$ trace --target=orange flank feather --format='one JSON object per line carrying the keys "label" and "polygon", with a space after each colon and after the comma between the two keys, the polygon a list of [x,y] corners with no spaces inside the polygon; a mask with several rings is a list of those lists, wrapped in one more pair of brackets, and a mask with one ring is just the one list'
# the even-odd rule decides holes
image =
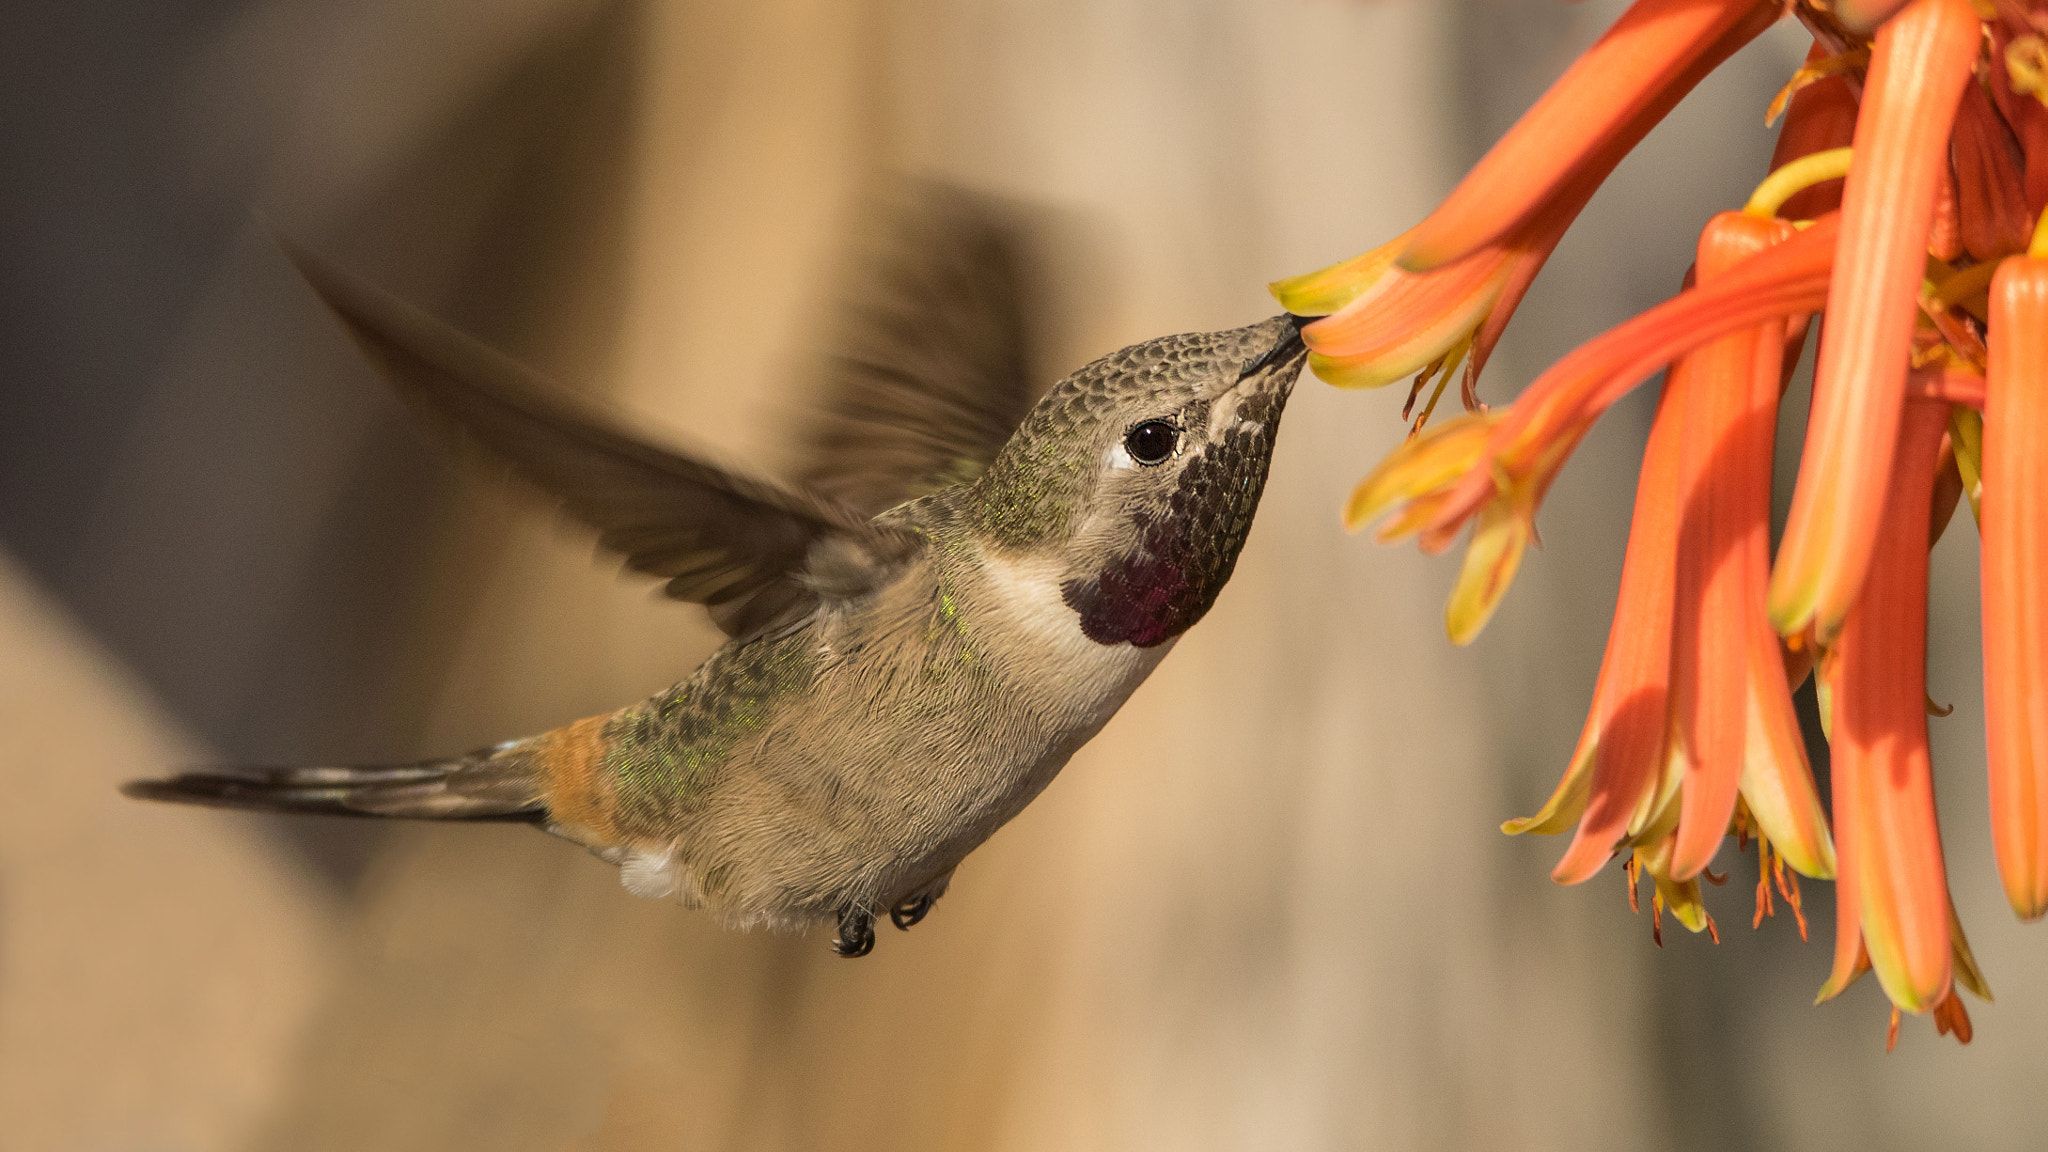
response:
{"label": "orange flank feather", "polygon": [[612,787],[601,771],[606,747],[604,727],[611,714],[603,714],[574,722],[547,734],[535,757],[545,782],[544,791],[551,822],[581,841],[612,841],[618,834],[612,818]]}

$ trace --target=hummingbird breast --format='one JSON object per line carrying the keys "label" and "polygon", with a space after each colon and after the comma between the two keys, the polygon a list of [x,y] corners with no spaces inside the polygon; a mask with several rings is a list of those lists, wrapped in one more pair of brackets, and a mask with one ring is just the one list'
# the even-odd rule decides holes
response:
{"label": "hummingbird breast", "polygon": [[603,835],[577,837],[620,865],[632,890],[708,907],[730,923],[791,925],[835,915],[848,906],[882,908],[943,874],[1037,796],[1078,748],[1094,735],[1172,646],[1103,645],[1087,636],[1062,596],[1056,560],[988,555],[972,543],[955,543],[862,604],[833,608],[790,637],[724,648],[683,685],[603,720],[610,821]]}

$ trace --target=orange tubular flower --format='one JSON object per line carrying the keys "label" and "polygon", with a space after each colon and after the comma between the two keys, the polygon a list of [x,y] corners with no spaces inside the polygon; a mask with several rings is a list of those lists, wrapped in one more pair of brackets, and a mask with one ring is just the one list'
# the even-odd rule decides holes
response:
{"label": "orange tubular flower", "polygon": [[1966,0],[1914,0],[1876,36],[1855,137],[1857,164],[1845,185],[1842,230],[1818,364],[1808,441],[1770,589],[1771,619],[1788,636],[1812,626],[1824,642],[1838,630],[1864,577],[1874,543],[1904,392],[1936,186],[1946,171],[1947,141],[1958,99],[1976,58],[1982,26]]}
{"label": "orange tubular flower", "polygon": [[1950,909],[1934,804],[1928,747],[1924,670],[1928,525],[1934,468],[1948,420],[1944,407],[1918,400],[1906,406],[1869,580],[1831,655],[1833,778],[1840,890],[1836,965],[1828,986],[1835,990],[1854,975],[1859,924],[1862,946],[1893,1004],[1910,1012],[1924,1012],[1948,995],[1951,972]]}
{"label": "orange tubular flower", "polygon": [[[1704,870],[1729,827],[1739,789],[1747,793],[1764,832],[1806,875],[1828,875],[1827,836],[1791,703],[1779,646],[1762,610],[1769,565],[1769,507],[1774,433],[1786,334],[1783,320],[1718,339],[1691,354],[1703,384],[1690,390],[1680,493],[1685,524],[1679,538],[1673,652],[1672,746],[1685,778],[1670,871],[1679,880]],[[1695,268],[1701,284],[1711,283],[1751,256],[1791,236],[1790,224],[1726,212],[1712,220],[1702,236]]]}
{"label": "orange tubular flower", "polygon": [[1652,425],[1641,470],[1616,609],[1591,708],[1564,779],[1546,805],[1536,815],[1502,824],[1503,832],[1554,834],[1580,822],[1574,841],[1551,875],[1558,883],[1575,884],[1591,877],[1611,856],[1625,836],[1643,831],[1653,815],[1668,704],[1672,595],[1676,580],[1680,459],[1685,432],[1687,367],[1675,366]]}
{"label": "orange tubular flower", "polygon": [[2008,899],[2018,915],[2032,920],[2048,910],[2048,433],[2048,260],[2024,257],[2002,263],[1992,284],[1988,382],[1983,430],[1982,565],[1984,664],[1991,805],[1996,856]]}
{"label": "orange tubular flower", "polygon": [[1665,112],[1707,72],[1777,19],[1780,9],[1773,0],[1637,0],[1473,169],[1428,220],[1412,232],[1398,262],[1411,271],[1424,271],[1457,261],[1510,234],[1538,212],[1578,174],[1584,158],[1611,141],[1631,136],[1623,153],[1647,132],[1643,114],[1661,104]]}
{"label": "orange tubular flower", "polygon": [[1491,430],[1485,467],[1472,467],[1427,501],[1428,518],[1404,514],[1401,522],[1418,527],[1425,550],[1446,548],[1463,524],[1484,512],[1474,536],[1473,555],[1485,554],[1488,563],[1466,565],[1446,619],[1454,643],[1470,642],[1491,614],[1532,532],[1533,516],[1552,480],[1586,431],[1611,404],[1674,357],[1706,341],[1768,321],[1818,310],[1824,301],[1834,250],[1836,218],[1831,217],[1741,264],[1710,284],[1700,285],[1614,329],[1567,356],[1533,383]]}
{"label": "orange tubular flower", "polygon": [[[1768,0],[1641,0],[1601,42],[1615,60],[1632,61],[1651,54],[1656,84],[1625,101],[1614,101],[1611,79],[1580,65],[1552,90],[1565,95],[1532,109],[1438,212],[1416,229],[1361,257],[1269,286],[1290,313],[1330,318],[1304,329],[1312,370],[1327,382],[1346,388],[1376,388],[1418,371],[1417,390],[1434,374],[1441,384],[1464,361],[1466,408],[1477,408],[1476,378],[1521,298],[1569,226],[1613,168],[1708,73],[1775,21],[1778,8]],[[1415,245],[1472,213],[1458,206],[1460,194],[1505,221],[1449,259],[1419,264]],[[1541,154],[1548,173],[1540,180],[1486,178],[1487,171],[1508,172],[1530,152]]]}
{"label": "orange tubular flower", "polygon": [[[1552,877],[1567,884],[1588,878],[1625,838],[1633,844],[1660,841],[1677,825],[1676,842],[1653,853],[1650,870],[1661,879],[1686,882],[1703,870],[1728,828],[1739,790],[1762,835],[1801,873],[1825,878],[1833,873],[1832,849],[1792,711],[1780,648],[1763,614],[1772,439],[1786,326],[1776,321],[1703,345],[1673,367],[1646,451],[1616,614],[1593,705],[1565,779],[1541,813],[1503,826],[1507,832],[1558,832],[1583,813],[1578,833]],[[1710,285],[1749,256],[1792,235],[1784,223],[1725,213],[1707,225],[1696,266],[1701,284]]]}
{"label": "orange tubular flower", "polygon": [[[1505,408],[1472,413],[1412,437],[1361,484],[1344,511],[1348,528],[1385,515],[1377,536],[1442,552],[1472,526],[1463,568],[1444,615],[1453,642],[1474,640],[1514,576],[1554,478],[1604,410],[1659,369],[1670,369],[1643,459],[1613,622],[1588,713],[1562,780],[1539,812],[1502,825],[1507,833],[1576,831],[1552,878],[1576,884],[1620,857],[1632,883],[1653,879],[1652,917],[1667,910],[1692,931],[1715,931],[1698,883],[1728,833],[1759,839],[1758,924],[1782,894],[1805,930],[1795,874],[1837,881],[1836,957],[1823,1000],[1874,969],[1895,1012],[1930,1013],[1937,1031],[1968,1043],[1973,1028],[1954,987],[1990,998],[1953,912],[1933,797],[1925,686],[1927,552],[1965,496],[1981,523],[1988,759],[1995,851],[2009,901],[2025,919],[2048,914],[2048,64],[2048,0],[1638,0],[1418,227],[1363,257],[1274,287],[1292,312],[1329,317],[1304,329],[1318,372],[1334,382],[1376,385],[1419,370],[1417,385],[1464,362],[1467,410],[1478,369],[1551,249],[1611,169],[1701,77],[1783,12],[1811,29],[1815,47],[1769,109],[1788,111],[1769,174],[1744,209],[1709,221],[1686,290],[1563,356]],[[1810,322],[1825,320],[1792,514],[1773,559],[1767,518],[1778,409]],[[1833,753],[1833,818],[1822,810],[1789,694],[1816,667]]]}

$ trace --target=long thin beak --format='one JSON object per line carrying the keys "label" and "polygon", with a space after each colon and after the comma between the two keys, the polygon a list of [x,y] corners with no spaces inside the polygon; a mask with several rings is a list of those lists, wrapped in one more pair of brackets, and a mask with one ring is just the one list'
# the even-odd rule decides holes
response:
{"label": "long thin beak", "polygon": [[1240,374],[1240,379],[1245,379],[1276,366],[1285,367],[1306,357],[1307,349],[1301,334],[1302,327],[1318,318],[1298,316],[1290,313],[1283,315],[1288,324],[1282,337],[1275,345],[1257,358],[1247,363]]}

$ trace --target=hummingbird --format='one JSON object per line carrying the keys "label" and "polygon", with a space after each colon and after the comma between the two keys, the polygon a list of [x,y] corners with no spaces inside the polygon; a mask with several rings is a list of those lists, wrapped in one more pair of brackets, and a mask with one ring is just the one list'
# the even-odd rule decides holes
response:
{"label": "hummingbird", "polygon": [[835,952],[853,958],[871,951],[879,914],[906,930],[925,917],[963,859],[1036,797],[1211,607],[1230,576],[1260,500],[1282,412],[1307,355],[1298,318],[1285,314],[1232,330],[1166,336],[1123,348],[1078,369],[1031,404],[1021,356],[1014,255],[974,199],[929,194],[864,300],[834,370],[842,385],[817,436],[818,461],[797,483],[773,483],[654,442],[614,414],[351,275],[294,249],[304,277],[408,404],[598,531],[599,542],[678,600],[703,604],[728,639],[684,681],[628,707],[462,755],[395,766],[212,767],[124,785],[129,797],[288,813],[532,823],[615,864],[629,893],[704,908],[730,928],[836,926]]}

